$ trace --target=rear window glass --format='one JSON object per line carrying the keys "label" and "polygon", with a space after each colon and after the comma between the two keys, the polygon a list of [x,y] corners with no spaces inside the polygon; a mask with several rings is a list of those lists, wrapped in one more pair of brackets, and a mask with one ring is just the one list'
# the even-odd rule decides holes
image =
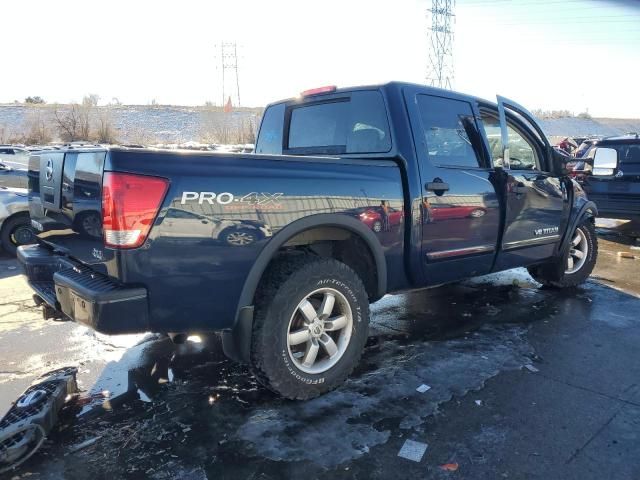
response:
{"label": "rear window glass", "polygon": [[291,111],[288,141],[288,149],[293,153],[323,153],[327,154],[374,153],[388,152],[391,148],[391,142],[385,106],[380,92],[374,91],[352,92],[350,96],[325,102],[293,107]]}
{"label": "rear window glass", "polygon": [[256,153],[267,154],[282,154],[282,143],[284,120],[285,104],[278,104],[270,107],[265,111],[261,124],[256,147]]}

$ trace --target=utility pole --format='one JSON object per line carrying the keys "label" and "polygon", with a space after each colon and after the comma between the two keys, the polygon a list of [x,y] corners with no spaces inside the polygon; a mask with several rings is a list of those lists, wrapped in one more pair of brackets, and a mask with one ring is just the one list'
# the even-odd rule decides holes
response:
{"label": "utility pole", "polygon": [[426,83],[429,85],[441,88],[452,89],[454,77],[453,48],[453,41],[454,37],[453,26],[455,19],[454,13],[455,0],[432,0],[432,4],[431,8],[427,10],[428,14],[429,34],[429,50]]}
{"label": "utility pole", "polygon": [[[233,42],[223,42],[215,47],[220,51],[216,56],[220,66],[221,72],[221,80],[222,102],[223,107],[227,102],[227,92],[231,90],[231,96],[237,100],[237,106],[241,106],[240,95],[240,88],[238,68],[238,60],[237,43]],[[228,82],[232,82],[230,90],[228,87]]]}

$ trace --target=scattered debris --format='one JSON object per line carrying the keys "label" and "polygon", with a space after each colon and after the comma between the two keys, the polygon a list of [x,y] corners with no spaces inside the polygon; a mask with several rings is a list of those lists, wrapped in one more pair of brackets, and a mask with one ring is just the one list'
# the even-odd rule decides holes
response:
{"label": "scattered debris", "polygon": [[90,446],[96,443],[101,437],[102,436],[98,436],[89,439],[78,444],[74,445],[69,448],[68,453],[74,453],[80,450]]}
{"label": "scattered debris", "polygon": [[416,390],[420,393],[424,393],[431,389],[431,388],[429,385],[423,384],[416,388]]}
{"label": "scattered debris", "polygon": [[634,253],[623,251],[619,251],[617,255],[621,258],[634,259],[638,258],[633,254]]}
{"label": "scattered debris", "polygon": [[429,446],[425,443],[407,439],[400,450],[397,456],[416,462],[420,462],[426,451]]}
{"label": "scattered debris", "polygon": [[483,403],[482,400],[475,400],[475,404],[478,406],[482,406]]}
{"label": "scattered debris", "polygon": [[77,392],[77,386],[76,377],[77,369],[73,367],[66,367],[49,372],[43,375],[22,394],[7,413],[0,421],[0,473],[16,468],[35,453],[42,445],[48,432],[53,428],[58,421],[58,413],[65,404],[67,398]]}
{"label": "scattered debris", "polygon": [[453,472],[457,471],[459,467],[458,463],[447,463],[442,465],[441,464],[440,468],[445,471],[448,471]]}
{"label": "scattered debris", "polygon": [[640,251],[640,246],[630,246],[630,250],[639,251]]}
{"label": "scattered debris", "polygon": [[524,367],[525,368],[531,372],[534,373],[540,372],[538,371],[540,370],[531,364],[525,364]]}

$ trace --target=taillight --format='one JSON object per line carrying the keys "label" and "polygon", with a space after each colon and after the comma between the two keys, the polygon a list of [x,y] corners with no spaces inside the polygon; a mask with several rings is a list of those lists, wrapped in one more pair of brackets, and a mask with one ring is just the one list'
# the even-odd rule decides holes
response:
{"label": "taillight", "polygon": [[114,172],[105,172],[103,177],[102,206],[104,241],[107,246],[118,248],[133,248],[140,247],[146,240],[168,188],[168,180],[156,177]]}

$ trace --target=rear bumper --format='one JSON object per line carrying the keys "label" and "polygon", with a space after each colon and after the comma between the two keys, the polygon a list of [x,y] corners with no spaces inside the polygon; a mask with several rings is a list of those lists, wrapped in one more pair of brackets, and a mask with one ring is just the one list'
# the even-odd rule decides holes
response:
{"label": "rear bumper", "polygon": [[100,332],[109,334],[145,332],[149,330],[148,297],[147,290],[142,287],[125,287],[79,263],[73,261],[62,255],[56,254],[44,247],[37,245],[31,245],[18,248],[18,259],[23,266],[30,285],[41,300],[65,317],[88,326]]}

